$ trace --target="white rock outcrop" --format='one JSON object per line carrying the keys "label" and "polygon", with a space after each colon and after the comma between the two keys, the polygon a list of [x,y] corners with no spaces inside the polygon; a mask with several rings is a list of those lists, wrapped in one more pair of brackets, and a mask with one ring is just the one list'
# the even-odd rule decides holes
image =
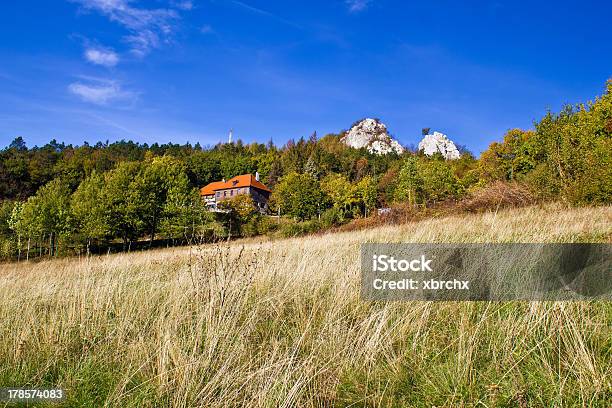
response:
{"label": "white rock outcrop", "polygon": [[460,158],[460,153],[456,146],[445,134],[438,132],[433,132],[435,133],[425,135],[424,137],[418,145],[418,150],[423,151],[425,155],[430,156],[437,152],[441,153],[444,158],[448,160],[452,160]]}
{"label": "white rock outcrop", "polygon": [[388,133],[386,125],[376,119],[366,118],[354,125],[341,139],[342,142],[349,146],[357,149],[361,148],[365,148],[371,153],[380,155],[395,152],[399,154],[404,153],[404,148],[394,139]]}

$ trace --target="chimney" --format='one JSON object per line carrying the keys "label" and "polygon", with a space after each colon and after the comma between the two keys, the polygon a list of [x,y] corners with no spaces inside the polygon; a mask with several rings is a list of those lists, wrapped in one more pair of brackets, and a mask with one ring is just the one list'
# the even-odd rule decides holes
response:
{"label": "chimney", "polygon": [[260,181],[260,176],[258,172],[256,172],[255,177],[256,181]]}
{"label": "chimney", "polygon": [[226,181],[225,177],[224,179],[223,177],[222,182],[225,183]]}

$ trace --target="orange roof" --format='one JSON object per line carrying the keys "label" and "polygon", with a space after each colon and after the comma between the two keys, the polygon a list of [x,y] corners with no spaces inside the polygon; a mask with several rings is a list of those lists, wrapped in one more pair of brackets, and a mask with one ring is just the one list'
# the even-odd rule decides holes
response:
{"label": "orange roof", "polygon": [[216,190],[223,189],[226,183],[222,181],[217,181],[219,182],[212,182],[205,186],[200,189],[200,194],[203,195],[212,195],[214,194]]}
{"label": "orange roof", "polygon": [[230,179],[225,182],[222,181],[218,182],[212,182],[200,189],[200,195],[213,195],[215,191],[219,190],[242,187],[254,187],[271,193],[271,190],[263,184],[255,179],[254,175],[248,174],[236,176]]}

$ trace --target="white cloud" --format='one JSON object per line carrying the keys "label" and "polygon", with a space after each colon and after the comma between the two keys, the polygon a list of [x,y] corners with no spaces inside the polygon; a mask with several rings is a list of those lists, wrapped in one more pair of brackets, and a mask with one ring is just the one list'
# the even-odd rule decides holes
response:
{"label": "white cloud", "polygon": [[172,4],[177,8],[183,10],[192,10],[194,7],[194,5],[192,1],[187,1],[173,1]]}
{"label": "white cloud", "polygon": [[142,30],[144,31],[137,32],[131,35],[125,36],[124,39],[131,47],[131,52],[135,55],[139,57],[143,57],[147,55],[151,50],[158,47],[160,42],[159,36],[154,32],[150,30]]}
{"label": "white cloud", "polygon": [[69,91],[83,100],[83,101],[99,105],[106,105],[113,102],[133,102],[137,96],[134,92],[122,89],[121,85],[116,80],[110,80],[90,78],[83,78],[89,81],[87,82],[74,82],[67,87]]}
{"label": "white cloud", "polygon": [[213,27],[209,25],[205,25],[200,28],[200,32],[204,34],[209,34],[214,32]]}
{"label": "white cloud", "polygon": [[[144,56],[159,45],[163,39],[171,34],[176,23],[179,17],[175,10],[159,8],[154,9],[140,8],[131,5],[134,3],[129,0],[70,0],[81,5],[84,10],[96,11],[129,30],[130,34],[123,38],[133,47],[132,51],[139,56]],[[182,1],[178,7],[188,11],[189,3],[193,7],[193,3]]]}
{"label": "white cloud", "polygon": [[118,54],[111,49],[99,47],[92,47],[86,49],[84,53],[86,60],[92,63],[97,65],[101,65],[107,67],[112,67],[118,64],[119,60]]}
{"label": "white cloud", "polygon": [[364,10],[368,7],[371,0],[346,0],[345,3],[347,5],[349,12],[354,13],[356,13]]}

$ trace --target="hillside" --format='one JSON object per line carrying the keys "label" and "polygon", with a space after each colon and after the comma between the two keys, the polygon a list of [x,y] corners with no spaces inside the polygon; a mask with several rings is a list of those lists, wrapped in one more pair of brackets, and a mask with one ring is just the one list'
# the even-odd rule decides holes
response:
{"label": "hillside", "polygon": [[[388,133],[386,125],[377,119],[366,119],[356,122],[349,131],[318,137],[315,131],[309,138],[290,139],[283,145],[235,142],[203,147],[199,144],[141,144],[128,141],[74,146],[53,141],[42,147],[28,147],[24,139],[18,137],[0,152],[0,261],[36,257],[74,255],[130,249],[147,241],[151,247],[182,244],[231,237],[249,237],[276,234],[291,236],[299,232],[323,231],[357,222],[385,208],[397,206],[431,208],[443,203],[452,204],[476,195],[485,195],[491,186],[506,185],[530,193],[529,203],[559,201],[577,205],[610,205],[612,199],[612,79],[603,95],[586,104],[568,105],[559,113],[550,112],[536,122],[532,130],[511,129],[477,158],[462,148],[462,153],[448,137],[438,132],[425,135],[416,152],[406,150]],[[222,213],[208,212],[217,202],[204,204],[198,189],[212,183],[250,174],[257,176],[266,187],[264,197],[235,197],[230,190]],[[262,212],[282,216],[283,222],[271,222]]]}
{"label": "hillside", "polygon": [[434,219],[398,226],[387,226],[363,231],[262,242],[253,240],[194,248],[180,248],[89,258],[68,258],[42,262],[0,264],[0,380],[2,384],[61,385],[67,389],[68,405],[91,406],[347,406],[353,404],[368,406],[538,406],[554,404],[558,406],[609,406],[610,373],[608,324],[612,310],[609,303],[577,302],[394,302],[388,303],[366,302],[359,299],[359,243],[370,242],[612,242],[612,207],[576,208],[551,205],[490,213]]}

